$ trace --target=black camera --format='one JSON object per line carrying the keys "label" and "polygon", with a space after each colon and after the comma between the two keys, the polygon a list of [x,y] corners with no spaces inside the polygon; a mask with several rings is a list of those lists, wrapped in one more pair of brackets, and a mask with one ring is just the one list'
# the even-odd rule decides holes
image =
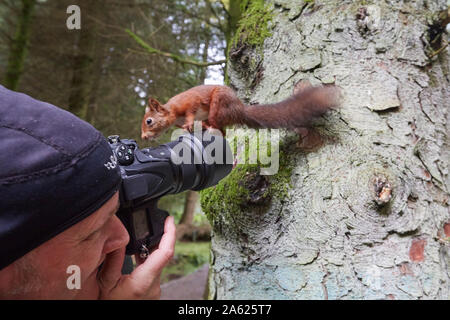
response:
{"label": "black camera", "polygon": [[130,241],[126,249],[126,255],[139,254],[143,259],[158,244],[164,232],[164,222],[169,213],[157,208],[157,202],[163,195],[179,193],[188,189],[198,191],[215,185],[232,171],[233,158],[229,144],[221,135],[213,135],[208,131],[204,131],[199,134],[183,134],[177,140],[152,148],[139,149],[135,140],[121,139],[117,136],[109,136],[108,140],[115,156],[121,172],[122,181],[119,193],[120,201],[120,208],[117,215],[125,226],[130,236]]}

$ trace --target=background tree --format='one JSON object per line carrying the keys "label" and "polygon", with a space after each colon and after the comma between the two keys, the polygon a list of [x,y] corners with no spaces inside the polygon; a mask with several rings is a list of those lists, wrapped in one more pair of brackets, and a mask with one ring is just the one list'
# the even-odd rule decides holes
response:
{"label": "background tree", "polygon": [[[344,100],[342,108],[327,115],[316,124],[321,138],[314,141],[306,139],[297,146],[295,136],[288,131],[282,134],[279,172],[273,176],[260,176],[258,166],[240,165],[216,187],[202,193],[202,205],[213,227],[212,260],[209,283],[209,298],[222,299],[449,299],[450,231],[449,200],[450,119],[449,112],[449,49],[444,47],[446,42],[441,14],[448,10],[446,1],[378,1],[374,3],[330,0],[302,1],[274,0],[254,14],[243,13],[241,38],[231,50],[229,72],[231,84],[239,90],[240,97],[248,103],[265,103],[278,101],[289,96],[298,80],[308,80],[315,84],[333,82],[343,88]],[[265,25],[259,22],[259,31],[269,30],[269,36],[260,38],[261,32],[249,36],[251,24],[269,15],[272,20]],[[258,1],[249,1],[247,8],[257,9]],[[249,43],[256,39],[261,45]]]}
{"label": "background tree", "polygon": [[[203,52],[208,54],[209,44],[210,40],[215,40],[214,48],[216,52],[221,52],[225,59],[223,60],[210,61],[203,59],[203,61],[198,61],[190,59],[186,59],[173,53],[162,51],[152,46],[147,43],[137,35],[127,29],[127,31],[130,35],[139,45],[145,49],[148,54],[157,54],[183,64],[190,64],[200,67],[199,69],[205,71],[207,66],[214,65],[224,64],[225,83],[228,83],[227,63],[229,59],[229,51],[235,35],[238,29],[238,23],[241,17],[241,12],[248,6],[248,1],[232,0],[210,1],[212,0],[197,0],[190,3],[196,9],[191,11],[192,8],[182,1],[183,4],[176,7],[179,11],[196,21],[198,23],[192,25],[199,25],[202,31],[198,34],[205,33],[210,34],[208,45]],[[221,42],[224,37],[224,45],[217,42],[218,38]],[[258,2],[263,3],[263,1]]]}
{"label": "background tree", "polygon": [[9,58],[4,82],[6,87],[13,90],[17,88],[21,74],[22,74],[29,38],[35,4],[35,0],[21,0],[21,10],[17,20],[16,29],[14,37],[10,43]]}

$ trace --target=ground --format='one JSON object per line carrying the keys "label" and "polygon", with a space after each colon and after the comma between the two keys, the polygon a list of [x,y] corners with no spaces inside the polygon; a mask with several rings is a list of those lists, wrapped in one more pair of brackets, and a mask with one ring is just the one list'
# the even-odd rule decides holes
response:
{"label": "ground", "polygon": [[161,300],[202,300],[204,299],[207,280],[209,268],[209,264],[207,263],[200,268],[196,271],[186,276],[173,280],[161,285]]}

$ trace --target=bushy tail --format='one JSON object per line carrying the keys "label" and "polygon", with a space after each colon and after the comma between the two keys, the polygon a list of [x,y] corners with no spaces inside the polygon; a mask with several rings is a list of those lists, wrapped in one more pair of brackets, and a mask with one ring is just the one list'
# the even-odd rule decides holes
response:
{"label": "bushy tail", "polygon": [[286,99],[278,103],[257,105],[248,105],[243,108],[243,123],[252,128],[287,128],[291,129],[299,127],[308,127],[313,119],[323,114],[328,110],[338,107],[340,102],[340,91],[338,87],[334,86],[326,86],[312,87],[306,88]]}

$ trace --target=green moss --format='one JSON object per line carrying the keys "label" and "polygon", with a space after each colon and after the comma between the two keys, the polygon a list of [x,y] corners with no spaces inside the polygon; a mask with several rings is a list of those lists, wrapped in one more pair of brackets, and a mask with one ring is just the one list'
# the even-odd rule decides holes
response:
{"label": "green moss", "polygon": [[292,187],[291,182],[292,171],[294,167],[292,156],[291,156],[286,152],[281,150],[279,157],[280,160],[278,173],[272,177],[271,186],[271,193],[275,196],[282,200],[286,199],[288,196],[288,190]]}
{"label": "green moss", "polygon": [[272,19],[273,13],[272,15],[271,5],[264,2],[264,0],[248,0],[246,1],[242,1],[241,6],[242,16],[239,21],[237,30],[231,42],[231,47],[236,46],[238,42],[249,45],[256,46],[261,46],[267,37],[271,36],[271,32],[269,31],[268,24]]}
{"label": "green moss", "polygon": [[[259,174],[261,168],[260,164],[248,164],[248,163],[237,165],[230,174],[215,186],[204,190],[200,192],[202,209],[206,214],[208,219],[213,227],[215,228],[218,222],[223,220],[234,220],[229,216],[235,216],[250,211],[255,208],[268,208],[268,204],[274,199],[283,201],[287,198],[289,189],[291,188],[291,180],[292,170],[294,166],[292,157],[286,148],[281,147],[279,153],[279,170],[275,175],[263,176]],[[245,158],[248,160],[248,144],[246,144]]]}
{"label": "green moss", "polygon": [[241,206],[245,204],[245,199],[249,196],[249,191],[245,186],[244,182],[247,176],[259,171],[259,165],[254,165],[245,164],[243,165],[237,165],[227,177],[223,179],[215,186],[201,191],[201,203],[202,209],[206,214],[211,224],[214,222],[214,216],[223,212],[235,214],[241,211]]}

